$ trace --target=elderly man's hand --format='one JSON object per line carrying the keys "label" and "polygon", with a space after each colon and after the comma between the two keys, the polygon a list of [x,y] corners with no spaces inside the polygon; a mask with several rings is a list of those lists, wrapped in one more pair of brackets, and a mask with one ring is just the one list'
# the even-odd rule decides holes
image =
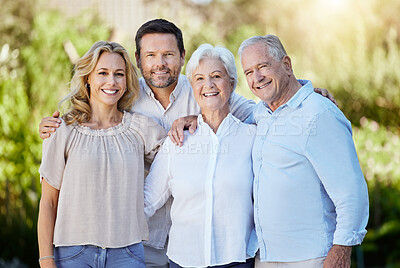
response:
{"label": "elderly man's hand", "polygon": [[174,121],[168,133],[168,135],[173,143],[177,145],[178,146],[182,146],[182,145],[184,138],[184,130],[187,128],[192,135],[195,131],[197,127],[197,116],[193,115],[187,115],[189,116],[182,117]]}
{"label": "elderly man's hand", "polygon": [[324,262],[323,268],[350,268],[351,264],[351,254],[352,248],[351,246],[333,245],[333,246],[329,252]]}
{"label": "elderly man's hand", "polygon": [[50,133],[54,133],[59,126],[59,125],[61,122],[62,121],[58,118],[60,114],[58,110],[53,113],[53,117],[48,117],[42,118],[40,125],[39,123],[39,128],[40,138],[44,140],[45,139],[50,137]]}
{"label": "elderly man's hand", "polygon": [[337,103],[335,99],[331,93],[329,93],[327,89],[318,88],[314,88],[314,91],[317,93],[322,95],[322,96],[326,97],[330,100],[337,106]]}

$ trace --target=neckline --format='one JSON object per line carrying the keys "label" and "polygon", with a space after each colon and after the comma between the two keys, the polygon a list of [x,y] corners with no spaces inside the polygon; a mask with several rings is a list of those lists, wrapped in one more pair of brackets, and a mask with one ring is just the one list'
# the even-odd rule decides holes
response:
{"label": "neckline", "polygon": [[86,135],[97,136],[110,136],[118,134],[126,130],[131,120],[131,114],[123,110],[123,114],[122,121],[118,124],[114,126],[104,129],[93,129],[87,126],[84,126],[80,124],[76,123],[74,125],[78,132],[79,132]]}

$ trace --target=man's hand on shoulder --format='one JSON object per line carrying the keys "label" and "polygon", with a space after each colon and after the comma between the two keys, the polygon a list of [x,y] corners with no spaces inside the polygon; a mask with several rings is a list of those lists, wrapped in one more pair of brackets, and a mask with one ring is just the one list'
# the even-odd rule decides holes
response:
{"label": "man's hand on shoulder", "polygon": [[187,128],[192,135],[195,131],[197,127],[197,116],[195,115],[187,115],[189,116],[182,117],[175,120],[172,125],[170,131],[169,129],[168,135],[173,143],[178,146],[182,146],[182,145],[184,138],[184,130]]}
{"label": "man's hand on shoulder", "polygon": [[333,246],[329,252],[324,262],[323,268],[350,268],[351,264],[351,254],[352,248],[351,246],[333,245]]}
{"label": "man's hand on shoulder", "polygon": [[59,119],[59,115],[60,115],[59,111],[56,111],[53,113],[53,117],[48,117],[42,118],[40,125],[39,123],[39,128],[40,138],[44,140],[45,139],[50,137],[50,133],[54,133],[59,126],[60,126],[61,120]]}

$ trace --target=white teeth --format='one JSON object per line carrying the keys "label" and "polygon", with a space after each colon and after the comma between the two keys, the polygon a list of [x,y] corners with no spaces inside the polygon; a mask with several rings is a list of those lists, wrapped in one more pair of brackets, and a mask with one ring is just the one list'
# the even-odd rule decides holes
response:
{"label": "white teeth", "polygon": [[203,94],[205,97],[214,96],[218,94],[218,92],[214,92],[216,93],[207,93]]}
{"label": "white teeth", "polygon": [[116,90],[107,90],[103,89],[103,91],[107,94],[114,94],[118,91]]}
{"label": "white teeth", "polygon": [[268,83],[262,86],[256,88],[261,89],[262,89],[268,86],[271,82],[268,82]]}

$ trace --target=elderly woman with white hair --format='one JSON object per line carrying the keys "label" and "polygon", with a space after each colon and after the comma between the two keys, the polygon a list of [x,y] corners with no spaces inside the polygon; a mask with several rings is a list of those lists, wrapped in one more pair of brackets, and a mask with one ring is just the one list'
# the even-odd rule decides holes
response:
{"label": "elderly woman with white hair", "polygon": [[203,44],[194,52],[187,65],[186,72],[193,89],[193,93],[201,109],[201,113],[197,119],[198,127],[193,135],[185,135],[185,140],[182,147],[177,147],[168,137],[153,163],[145,183],[144,193],[145,199],[145,213],[149,217],[166,202],[171,194],[174,198],[171,211],[172,226],[170,230],[167,253],[171,267],[254,267],[254,254],[257,249],[257,241],[254,230],[252,192],[253,177],[251,152],[256,128],[252,125],[244,124],[229,112],[229,99],[237,84],[237,73],[233,54],[226,48]]}

